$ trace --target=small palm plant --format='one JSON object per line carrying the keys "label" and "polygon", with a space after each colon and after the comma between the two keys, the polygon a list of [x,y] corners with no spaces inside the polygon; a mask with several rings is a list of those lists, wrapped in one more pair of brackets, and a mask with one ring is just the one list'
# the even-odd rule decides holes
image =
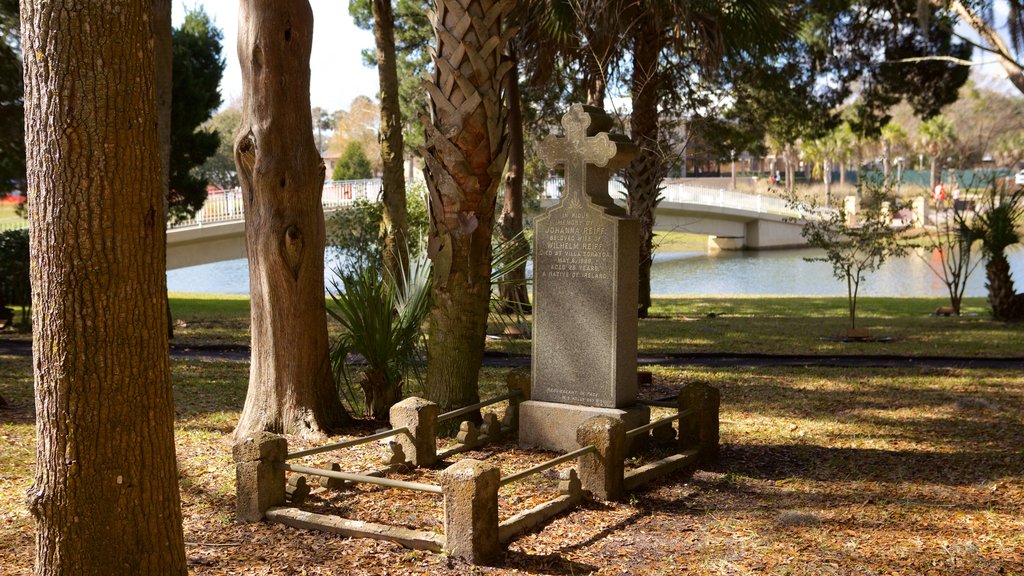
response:
{"label": "small palm plant", "polygon": [[[328,306],[328,313],[343,326],[344,331],[332,348],[332,362],[344,396],[352,408],[358,407],[354,384],[358,384],[364,394],[363,412],[379,420],[386,420],[391,406],[402,398],[402,389],[407,375],[416,365],[420,357],[419,351],[423,333],[422,327],[430,308],[431,264],[424,254],[411,259],[409,267],[398,272],[404,277],[400,281],[391,274],[376,267],[364,264],[336,270],[331,295],[333,306]],[[366,360],[354,383],[348,359],[352,352]]]}
{"label": "small palm plant", "polygon": [[1021,242],[1021,234],[1019,228],[1024,222],[1024,188],[1018,186],[1010,191],[1005,185],[996,184],[989,188],[989,192],[971,224],[973,236],[981,242],[982,253],[986,260],[986,268],[988,299],[994,320],[1009,321],[1024,321],[1024,294],[1016,294],[1005,249]]}

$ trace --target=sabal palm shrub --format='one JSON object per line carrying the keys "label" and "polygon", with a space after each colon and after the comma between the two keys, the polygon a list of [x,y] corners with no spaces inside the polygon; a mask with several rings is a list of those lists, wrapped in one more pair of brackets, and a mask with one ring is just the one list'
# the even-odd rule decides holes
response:
{"label": "sabal palm shrub", "polygon": [[[396,278],[381,267],[363,263],[337,269],[330,293],[332,305],[327,307],[329,315],[342,325],[343,332],[332,348],[331,357],[343,396],[354,412],[359,412],[356,385],[363,393],[362,412],[379,420],[386,420],[391,406],[401,400],[405,381],[419,361],[424,322],[430,309],[431,265],[425,254],[411,258],[408,269],[401,270],[402,278]],[[349,358],[352,353],[360,355],[365,362],[355,375]]]}
{"label": "sabal palm shrub", "polygon": [[986,284],[988,291],[988,299],[994,320],[1009,321],[1024,321],[1024,294],[1016,293],[1006,254],[1006,249],[1021,242],[1020,228],[1024,221],[1024,188],[1017,186],[1012,189],[1005,185],[995,184],[990,187],[986,198],[971,223],[973,234],[981,243],[982,254],[986,259]]}

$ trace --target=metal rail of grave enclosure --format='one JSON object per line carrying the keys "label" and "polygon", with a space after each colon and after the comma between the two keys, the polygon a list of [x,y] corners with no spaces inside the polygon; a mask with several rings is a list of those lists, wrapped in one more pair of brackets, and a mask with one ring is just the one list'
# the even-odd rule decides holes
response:
{"label": "metal rail of grave enclosure", "polygon": [[[522,471],[507,476],[500,479],[499,486],[504,486],[542,472],[568,461],[572,460],[589,453],[596,451],[596,446],[586,446],[549,460]],[[625,433],[626,438],[631,438],[661,426],[668,424],[692,414],[692,410],[686,408],[671,415],[630,430]],[[652,402],[651,405],[670,407],[675,405],[667,402],[656,404]]]}
{"label": "metal rail of grave enclosure", "polygon": [[467,414],[496,403],[506,400],[510,400],[521,395],[521,391],[515,390],[507,393],[478,403],[453,410],[438,415],[436,421],[440,422],[452,419]]}
{"label": "metal rail of grave enclosure", "polygon": [[[287,471],[358,483],[367,483],[388,487],[435,494],[443,494],[440,486],[344,472],[290,464],[286,462],[281,466]],[[356,446],[402,434],[412,435],[408,427],[401,427],[380,432],[359,438],[307,449],[287,454],[286,461]],[[509,400],[521,395],[521,391],[513,391],[478,403],[441,414],[437,417],[436,422],[445,421],[502,401]]]}
{"label": "metal rail of grave enclosure", "polygon": [[[440,486],[391,479],[374,476],[348,473],[344,472],[290,464],[286,462],[283,465],[284,470],[300,473],[353,482],[374,484],[389,487],[436,494],[443,493]],[[287,454],[286,461],[331,451],[352,447],[401,434],[410,434],[408,426],[384,431],[371,435],[355,439],[299,451]]]}

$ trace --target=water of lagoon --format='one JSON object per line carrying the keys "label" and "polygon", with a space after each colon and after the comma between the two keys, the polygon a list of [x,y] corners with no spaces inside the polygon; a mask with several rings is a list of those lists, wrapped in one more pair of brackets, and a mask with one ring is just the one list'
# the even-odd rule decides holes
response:
{"label": "water of lagoon", "polygon": [[[807,262],[804,258],[818,256],[820,252],[813,249],[737,252],[656,254],[652,272],[652,293],[656,295],[761,295],[846,296],[846,284],[833,277],[830,264],[823,262]],[[905,257],[889,261],[862,284],[860,294],[866,296],[948,296],[944,284],[933,274],[925,260],[918,255],[911,254]],[[235,294],[248,294],[248,260],[240,259],[174,270],[167,272],[169,290],[176,292]],[[1017,247],[1008,254],[1018,293],[1024,291],[1024,248]],[[970,278],[966,296],[986,296],[983,263]],[[330,269],[337,261],[329,258],[326,280],[330,286]]]}

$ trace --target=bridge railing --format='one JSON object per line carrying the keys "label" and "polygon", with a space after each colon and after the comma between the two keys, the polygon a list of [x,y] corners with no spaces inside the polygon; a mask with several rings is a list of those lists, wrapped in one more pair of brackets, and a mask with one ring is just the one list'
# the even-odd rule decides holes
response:
{"label": "bridge railing", "polygon": [[[239,187],[227,190],[213,191],[209,193],[202,209],[196,212],[194,217],[176,221],[168,225],[170,229],[194,227],[217,223],[240,221],[244,219],[244,197]],[[328,181],[324,183],[322,198],[323,209],[330,210],[349,205],[361,199],[376,201],[380,198],[382,183],[381,179],[368,179],[364,180]]]}
{"label": "bridge railing", "polygon": [[0,222],[0,232],[3,232],[15,230],[20,230],[27,229],[29,225],[27,220],[23,219],[12,219],[12,220]]}
{"label": "bridge railing", "polygon": [[[746,210],[754,212],[798,216],[797,212],[788,206],[785,200],[779,197],[756,194],[750,194],[729,190],[676,183],[665,185],[661,192],[663,201],[675,203],[689,203]],[[564,185],[564,178],[552,178],[545,181],[543,198],[559,198]],[[626,196],[626,188],[620,180],[609,180],[609,194],[615,200],[624,200]]]}

